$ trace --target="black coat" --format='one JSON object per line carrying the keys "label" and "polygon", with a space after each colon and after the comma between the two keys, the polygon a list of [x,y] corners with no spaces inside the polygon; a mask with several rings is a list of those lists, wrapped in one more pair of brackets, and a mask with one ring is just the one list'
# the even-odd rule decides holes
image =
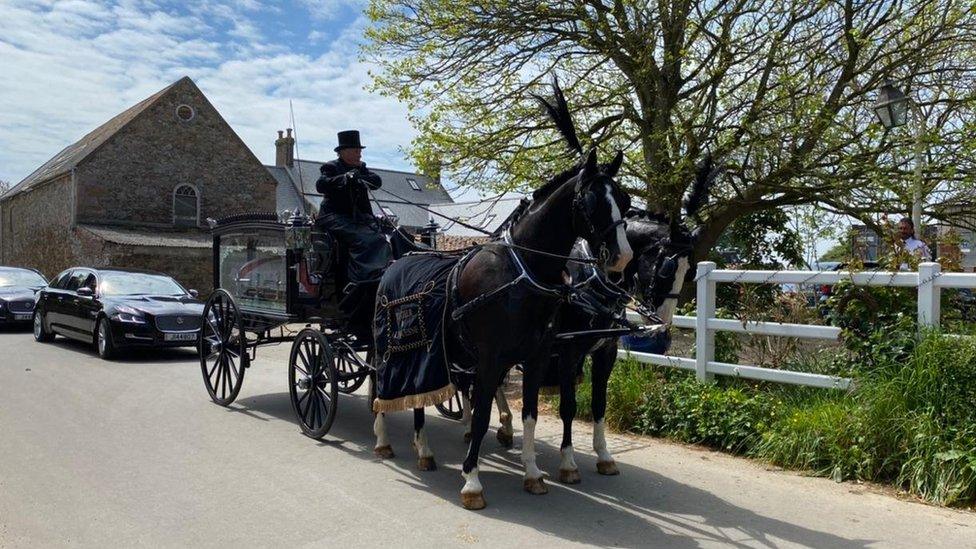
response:
{"label": "black coat", "polygon": [[320,210],[320,215],[335,214],[352,216],[365,215],[373,216],[367,189],[379,189],[382,184],[381,178],[376,174],[368,170],[365,163],[358,167],[347,165],[340,158],[323,164],[320,170],[321,175],[316,184],[316,190],[324,196]]}

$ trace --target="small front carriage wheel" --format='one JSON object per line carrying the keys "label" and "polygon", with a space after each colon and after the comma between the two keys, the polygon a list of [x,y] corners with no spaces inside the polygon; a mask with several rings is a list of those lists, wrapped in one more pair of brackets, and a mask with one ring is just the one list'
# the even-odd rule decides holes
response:
{"label": "small front carriage wheel", "polygon": [[289,361],[289,391],[293,408],[304,434],[314,439],[319,439],[327,434],[335,418],[338,400],[338,389],[336,363],[333,351],[325,335],[315,329],[307,328],[299,332],[292,346]]}
{"label": "small front carriage wheel", "polygon": [[203,312],[198,350],[205,386],[212,400],[222,406],[227,406],[235,400],[241,389],[245,371],[249,358],[247,354],[247,342],[240,311],[232,296],[223,289],[218,289],[208,299]]}

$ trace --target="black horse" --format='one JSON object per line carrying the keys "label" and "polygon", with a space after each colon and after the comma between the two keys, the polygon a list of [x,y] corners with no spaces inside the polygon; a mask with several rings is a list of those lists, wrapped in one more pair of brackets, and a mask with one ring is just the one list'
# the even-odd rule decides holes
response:
{"label": "black horse", "polygon": [[[690,231],[684,223],[673,223],[663,216],[635,210],[627,213],[627,238],[635,254],[634,259],[625,269],[620,285],[625,292],[621,294],[614,284],[608,284],[602,273],[577,266],[570,269],[575,283],[583,285],[581,290],[594,299],[601,300],[602,309],[612,314],[595,314],[592,309],[572,305],[565,307],[560,316],[558,331],[562,333],[614,328],[620,324],[614,319],[621,317],[630,296],[635,296],[643,305],[653,309],[666,329],[653,335],[663,352],[669,343],[667,328],[672,319],[683,283],[692,263],[692,253],[697,237],[697,231]],[[604,475],[615,475],[620,473],[607,448],[605,418],[608,382],[617,356],[618,346],[617,336],[601,339],[584,338],[561,343],[550,367],[558,374],[560,401],[559,415],[563,422],[559,481],[572,484],[580,482],[580,475],[574,459],[572,440],[572,422],[576,414],[575,381],[582,370],[585,357],[590,355],[592,367],[592,415],[594,420],[593,447],[598,457],[597,472]],[[718,172],[709,158],[699,165],[691,194],[685,204],[686,214],[694,218],[707,199],[708,191]]]}
{"label": "black horse", "polygon": [[[481,509],[486,505],[478,474],[479,450],[489,424],[492,400],[506,373],[515,364],[523,364],[525,382],[523,401],[525,489],[533,493],[545,493],[546,488],[534,457],[534,427],[538,415],[537,402],[538,390],[553,346],[555,315],[570,293],[565,274],[566,259],[577,239],[582,238],[596,251],[601,268],[621,273],[633,255],[626,238],[622,212],[629,210],[629,198],[613,180],[623,161],[621,152],[606,166],[599,166],[595,150],[591,150],[581,164],[556,176],[533,194],[533,201],[512,224],[503,239],[477,248],[463,259],[452,292],[457,299],[448,309],[454,321],[448,323],[446,336],[450,356],[473,369],[473,434],[462,472],[466,482],[461,492],[463,505],[469,509]],[[415,410],[415,445],[421,458],[419,466],[429,468],[434,463],[423,430],[423,409]],[[390,453],[382,414],[378,414],[374,426],[377,436],[377,453],[382,456]]]}

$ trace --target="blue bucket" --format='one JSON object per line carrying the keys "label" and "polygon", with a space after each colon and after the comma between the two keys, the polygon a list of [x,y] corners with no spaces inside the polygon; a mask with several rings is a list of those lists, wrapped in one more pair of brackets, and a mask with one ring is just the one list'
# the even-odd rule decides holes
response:
{"label": "blue bucket", "polygon": [[670,331],[664,331],[663,333],[659,333],[647,335],[628,335],[620,337],[620,344],[623,349],[630,351],[658,354],[665,354],[670,347],[671,341]]}

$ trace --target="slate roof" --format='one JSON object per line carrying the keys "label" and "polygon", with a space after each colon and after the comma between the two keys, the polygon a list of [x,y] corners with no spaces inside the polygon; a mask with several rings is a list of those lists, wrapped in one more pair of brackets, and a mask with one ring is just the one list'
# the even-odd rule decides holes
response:
{"label": "slate roof", "polygon": [[187,248],[211,248],[213,243],[212,237],[204,233],[155,231],[82,224],[77,228],[89,232],[103,240],[117,244],[139,246]]}
{"label": "slate roof", "polygon": [[[523,197],[518,195],[513,196],[493,197],[482,200],[442,204],[435,204],[430,208],[441,214],[481,228],[490,232],[495,230],[518,206]],[[484,236],[484,234],[448,220],[434,216],[444,234],[461,237],[477,237]]]}
{"label": "slate roof", "polygon": [[[453,203],[452,199],[445,189],[430,177],[414,173],[373,167],[368,167],[382,178],[383,186],[372,193],[376,201],[372,202],[374,214],[382,215],[382,208],[386,208],[399,218],[399,224],[411,227],[420,227],[427,224],[430,214],[422,209],[402,202],[408,201],[426,206],[439,203]],[[313,214],[318,210],[322,197],[315,189],[315,185],[320,175],[320,168],[324,162],[296,159],[293,166],[286,168],[271,166],[265,166],[279,182],[277,210],[295,209],[299,202],[299,193],[303,196],[306,202],[306,212]],[[410,183],[410,179],[414,180],[422,190],[415,190]],[[289,179],[291,191],[283,184],[286,175]]]}
{"label": "slate roof", "polygon": [[150,106],[170,89],[189,77],[184,77],[131,107],[90,132],[76,142],[66,147],[52,158],[43,164],[3,195],[2,199],[7,199],[53,178],[67,173]]}

